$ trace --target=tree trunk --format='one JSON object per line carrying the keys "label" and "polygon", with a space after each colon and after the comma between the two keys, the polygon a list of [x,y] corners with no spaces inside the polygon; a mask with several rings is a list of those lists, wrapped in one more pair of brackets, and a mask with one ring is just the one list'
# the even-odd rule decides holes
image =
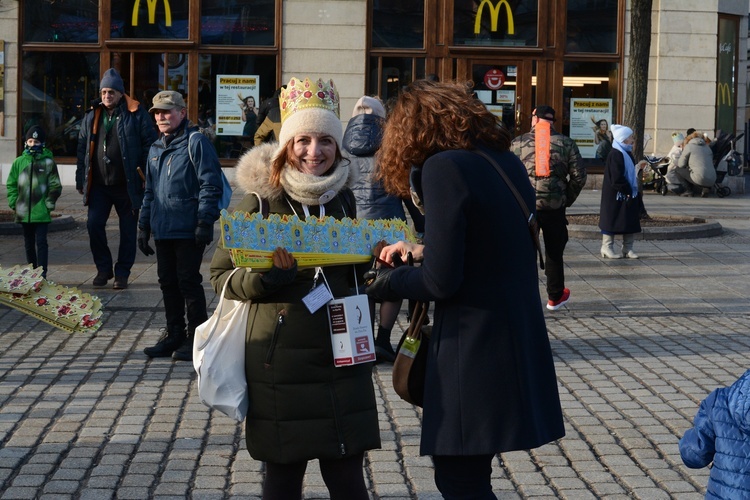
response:
{"label": "tree trunk", "polygon": [[653,0],[631,0],[631,18],[629,62],[623,124],[631,128],[634,132],[636,139],[633,149],[634,158],[638,161],[643,155],[643,142],[644,136],[646,103],[648,87],[648,70],[651,39],[651,16]]}

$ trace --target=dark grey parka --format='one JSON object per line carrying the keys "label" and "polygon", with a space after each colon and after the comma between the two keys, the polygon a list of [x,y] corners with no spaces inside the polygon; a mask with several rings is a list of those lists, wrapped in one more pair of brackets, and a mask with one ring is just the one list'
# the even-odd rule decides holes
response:
{"label": "dark grey parka", "polygon": [[[317,458],[330,459],[347,457],[380,446],[378,418],[372,379],[372,363],[345,367],[334,367],[328,318],[325,306],[311,315],[301,300],[309,292],[313,282],[314,269],[300,270],[292,283],[275,290],[266,289],[258,273],[239,271],[233,277],[227,289],[227,299],[253,301],[248,320],[246,344],[246,372],[249,390],[250,407],[246,421],[246,437],[248,451],[254,459],[279,463],[290,463]],[[269,162],[278,143],[267,143],[253,149],[241,158],[237,165],[237,181],[246,192],[255,192],[268,201],[270,213],[292,214],[294,209],[300,217],[304,217],[302,206],[295,201],[289,202],[284,192],[268,185]],[[360,278],[367,266],[344,265],[324,267],[324,274],[335,298],[349,295],[355,271]],[[233,268],[228,251],[217,247],[210,267],[212,287],[219,293]],[[325,205],[325,215],[341,218],[355,215],[340,193]],[[232,211],[258,212],[258,199],[250,193]],[[311,215],[319,215],[319,206],[309,206]]]}

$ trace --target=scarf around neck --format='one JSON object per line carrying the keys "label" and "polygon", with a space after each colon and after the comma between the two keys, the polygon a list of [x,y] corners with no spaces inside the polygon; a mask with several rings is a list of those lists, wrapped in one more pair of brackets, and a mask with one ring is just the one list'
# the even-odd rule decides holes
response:
{"label": "scarf around neck", "polygon": [[345,162],[338,162],[325,176],[317,176],[301,172],[287,164],[281,174],[280,182],[284,190],[291,198],[300,203],[312,206],[325,204],[336,196],[347,184],[350,174],[350,165]]}
{"label": "scarf around neck", "polygon": [[613,138],[612,146],[623,154],[625,171],[626,178],[631,187],[632,195],[633,198],[637,197],[639,192],[638,187],[637,177],[634,164],[629,152],[625,150],[624,145],[617,140]]}

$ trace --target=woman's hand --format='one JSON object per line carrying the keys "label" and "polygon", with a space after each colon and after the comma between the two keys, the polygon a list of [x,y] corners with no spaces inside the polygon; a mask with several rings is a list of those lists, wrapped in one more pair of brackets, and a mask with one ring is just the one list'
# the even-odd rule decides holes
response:
{"label": "woman's hand", "polygon": [[393,264],[395,254],[400,257],[402,262],[407,262],[407,253],[411,253],[414,261],[419,262],[423,260],[423,255],[424,245],[408,242],[400,241],[394,244],[384,246],[381,250],[379,256],[380,259],[390,264]]}
{"label": "woman's hand", "polygon": [[297,275],[297,263],[293,255],[283,248],[277,247],[272,254],[273,266],[269,271],[261,275],[261,279],[266,286],[270,287],[279,287],[291,283]]}

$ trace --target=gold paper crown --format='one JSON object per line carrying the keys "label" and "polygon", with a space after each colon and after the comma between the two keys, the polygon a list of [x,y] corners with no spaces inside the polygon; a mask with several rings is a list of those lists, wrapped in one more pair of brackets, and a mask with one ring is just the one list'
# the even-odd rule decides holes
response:
{"label": "gold paper crown", "polygon": [[321,78],[314,82],[307,78],[303,81],[293,77],[288,84],[286,89],[282,89],[279,99],[280,105],[281,119],[282,123],[292,114],[299,110],[311,108],[321,108],[334,112],[337,117],[340,117],[339,106],[339,96],[332,79],[325,83]]}

